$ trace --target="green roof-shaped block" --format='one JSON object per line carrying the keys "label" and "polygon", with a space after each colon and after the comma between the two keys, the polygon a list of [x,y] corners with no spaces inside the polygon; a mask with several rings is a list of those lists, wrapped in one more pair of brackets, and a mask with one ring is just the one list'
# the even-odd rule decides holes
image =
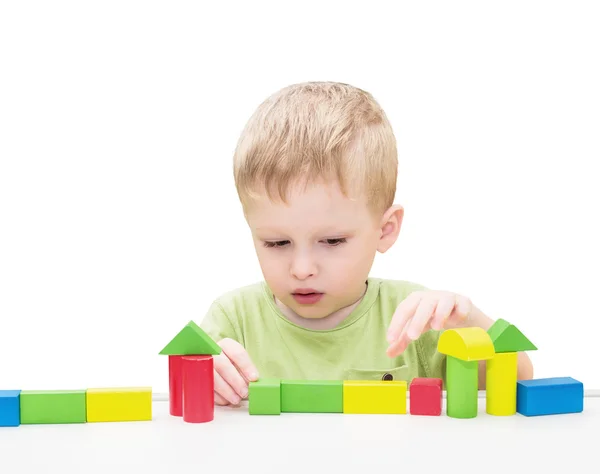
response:
{"label": "green roof-shaped block", "polygon": [[537,348],[517,327],[505,320],[500,318],[487,331],[492,340],[494,347],[496,353],[521,352],[533,350],[537,350]]}
{"label": "green roof-shaped block", "polygon": [[194,322],[190,321],[162,350],[159,354],[162,355],[217,355],[221,353],[221,349],[211,337]]}

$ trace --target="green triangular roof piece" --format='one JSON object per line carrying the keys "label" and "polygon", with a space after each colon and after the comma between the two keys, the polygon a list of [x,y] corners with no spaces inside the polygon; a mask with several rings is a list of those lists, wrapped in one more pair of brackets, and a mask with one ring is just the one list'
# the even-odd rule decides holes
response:
{"label": "green triangular roof piece", "polygon": [[497,353],[516,352],[521,352],[533,350],[537,350],[537,348],[517,327],[505,320],[500,318],[487,331],[492,340],[496,354]]}
{"label": "green triangular roof piece", "polygon": [[162,355],[217,355],[221,353],[221,349],[211,337],[194,322],[190,321],[162,350],[159,354]]}

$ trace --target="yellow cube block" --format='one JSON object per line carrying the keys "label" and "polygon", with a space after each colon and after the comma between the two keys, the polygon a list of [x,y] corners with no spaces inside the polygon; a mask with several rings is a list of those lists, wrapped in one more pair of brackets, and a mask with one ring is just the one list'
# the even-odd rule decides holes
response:
{"label": "yellow cube block", "polygon": [[148,421],[152,419],[152,391],[151,387],[124,387],[122,388],[91,388],[86,390],[86,406],[87,422],[109,422],[132,421]]}
{"label": "yellow cube block", "polygon": [[352,414],[406,414],[406,407],[407,385],[407,381],[343,381],[343,413]]}

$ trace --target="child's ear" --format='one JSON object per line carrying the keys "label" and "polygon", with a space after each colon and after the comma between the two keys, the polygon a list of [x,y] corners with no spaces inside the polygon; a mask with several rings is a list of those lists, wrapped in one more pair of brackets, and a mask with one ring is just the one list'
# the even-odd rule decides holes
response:
{"label": "child's ear", "polygon": [[402,206],[398,205],[394,205],[387,210],[382,217],[380,227],[381,233],[377,248],[380,253],[386,252],[397,240],[401,227],[404,215],[404,210]]}

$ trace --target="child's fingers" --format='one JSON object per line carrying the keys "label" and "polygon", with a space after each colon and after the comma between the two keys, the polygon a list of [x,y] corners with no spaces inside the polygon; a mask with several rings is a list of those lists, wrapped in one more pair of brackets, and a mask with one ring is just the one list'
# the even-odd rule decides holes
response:
{"label": "child's fingers", "polygon": [[401,332],[398,338],[390,344],[386,352],[389,357],[395,357],[399,355],[406,350],[411,341],[407,335],[408,326],[405,326]]}
{"label": "child's fingers", "polygon": [[461,295],[457,295],[456,302],[455,311],[457,316],[460,322],[467,321],[472,310],[472,303],[470,299]]}
{"label": "child's fingers", "polygon": [[448,295],[444,296],[439,300],[436,308],[435,313],[432,319],[431,324],[432,329],[437,330],[441,330],[443,327],[445,322],[451,315],[455,307],[456,301],[455,295]]}
{"label": "child's fingers", "polygon": [[225,339],[220,342],[221,348],[230,361],[236,366],[247,381],[256,381],[258,378],[258,371],[252,362],[248,353],[243,346],[233,339]]}
{"label": "child's fingers", "polygon": [[409,324],[408,329],[406,334],[410,340],[415,340],[420,336],[428,325],[436,310],[438,299],[433,297],[428,297],[421,300]]}
{"label": "child's fingers", "polygon": [[230,404],[228,400],[227,400],[218,393],[216,391],[214,392],[215,404],[221,406],[226,406]]}
{"label": "child's fingers", "polygon": [[400,335],[400,337],[391,343],[386,351],[387,357],[395,357],[401,354],[405,350],[408,345],[408,340],[405,334],[404,330]]}
{"label": "child's fingers", "polygon": [[222,378],[236,393],[241,398],[246,398],[248,391],[248,384],[242,375],[227,357],[224,353],[215,358],[215,366],[218,373]]}
{"label": "child's fingers", "polygon": [[218,371],[214,371],[214,390],[218,396],[219,395],[230,404],[236,405],[241,402],[241,398],[231,386],[227,382],[220,374]]}
{"label": "child's fingers", "polygon": [[398,306],[392,318],[388,329],[387,338],[388,342],[392,343],[398,339],[407,323],[413,315],[421,300],[421,292],[414,292],[402,301]]}

